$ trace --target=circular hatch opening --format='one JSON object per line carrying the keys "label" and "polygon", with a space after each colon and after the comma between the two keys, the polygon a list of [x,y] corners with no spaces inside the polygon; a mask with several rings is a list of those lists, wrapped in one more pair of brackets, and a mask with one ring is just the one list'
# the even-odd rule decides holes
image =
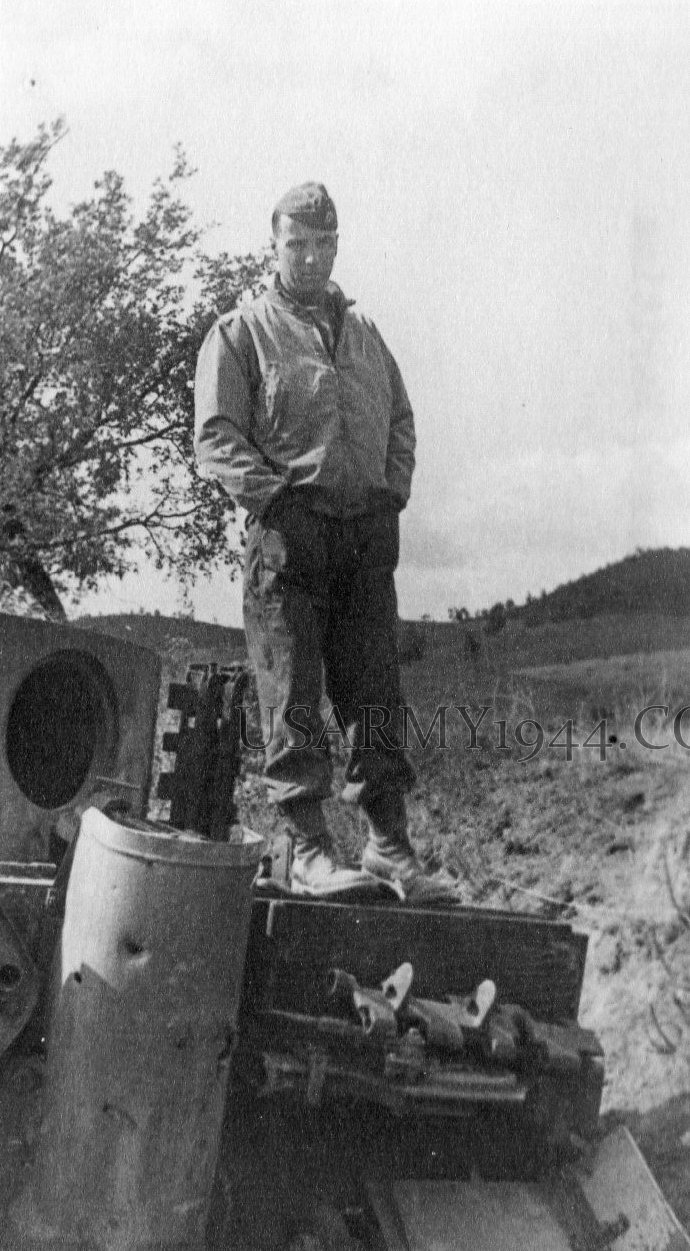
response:
{"label": "circular hatch opening", "polygon": [[90,776],[97,772],[107,771],[117,740],[116,698],[106,670],[90,655],[73,651],[55,653],[34,667],[21,683],[12,701],[7,722],[6,741],[7,761],[14,780],[27,798],[41,809],[60,808],[74,799]]}

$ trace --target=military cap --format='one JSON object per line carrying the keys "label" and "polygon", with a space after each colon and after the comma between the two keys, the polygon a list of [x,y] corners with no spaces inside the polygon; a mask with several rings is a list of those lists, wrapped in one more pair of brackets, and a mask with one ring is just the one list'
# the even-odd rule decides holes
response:
{"label": "military cap", "polygon": [[291,189],[277,202],[273,214],[273,223],[277,222],[279,215],[288,216],[312,228],[330,231],[337,231],[337,216],[335,206],[324,185],[316,182],[308,182]]}

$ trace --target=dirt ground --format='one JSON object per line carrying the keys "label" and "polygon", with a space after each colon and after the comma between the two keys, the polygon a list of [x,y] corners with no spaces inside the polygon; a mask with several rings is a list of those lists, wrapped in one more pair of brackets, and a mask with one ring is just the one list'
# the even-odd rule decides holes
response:
{"label": "dirt ground", "polygon": [[[660,671],[653,657],[621,658],[584,668],[573,685],[573,665],[519,678],[481,674],[467,705],[490,707],[476,749],[468,751],[466,727],[459,717],[448,723],[448,742],[442,751],[435,740],[414,755],[419,778],[408,804],[411,835],[420,857],[432,868],[444,865],[457,875],[466,901],[567,919],[590,938],[579,1023],[597,1030],[606,1056],[603,1123],[627,1123],[679,1219],[690,1229],[690,762],[687,751],[673,741],[669,727],[649,713],[645,726],[650,742],[670,742],[662,752],[641,747],[633,735],[632,714],[651,703],[670,705],[681,698],[687,654],[673,657],[678,689],[670,682],[668,657]],[[581,726],[580,740],[606,715],[605,759],[594,749],[576,749],[570,761],[563,750],[545,748],[525,762],[529,751],[514,744],[499,750],[495,723],[503,716],[510,730],[522,717],[536,718],[552,736],[574,706]],[[279,827],[262,800],[257,760],[248,762],[238,793],[242,820],[270,838]],[[429,662],[407,676],[419,718],[428,726],[448,675]],[[366,837],[362,819],[335,798],[326,807],[342,856],[356,857]],[[336,782],[344,759],[336,744]]]}
{"label": "dirt ground", "polygon": [[690,935],[688,869],[690,779],[684,774],[650,800],[649,811],[643,813],[617,866],[602,872],[602,905],[580,919],[591,938],[581,1011],[583,1022],[598,1031],[606,1055],[607,1073],[603,1106],[608,1119],[626,1121],[668,1199],[686,1228],[690,1227]]}
{"label": "dirt ground", "polygon": [[[422,727],[429,728],[439,705],[448,707],[445,742],[440,740],[438,724],[425,750],[412,742],[418,782],[408,801],[411,836],[420,857],[432,868],[443,865],[457,875],[466,902],[562,917],[590,937],[579,1022],[598,1031],[606,1055],[603,1122],[626,1122],[680,1220],[690,1229],[690,753],[673,740],[673,710],[685,706],[689,650],[615,656],[531,669],[497,670],[484,662],[469,664],[444,647],[404,669],[408,697]],[[280,831],[274,814],[264,803],[260,781],[261,753],[246,753],[237,795],[241,820],[270,839]],[[367,833],[361,816],[335,798],[327,803],[328,820],[343,857],[356,859]],[[515,742],[516,727],[530,717],[545,733],[539,752]],[[668,706],[670,719],[659,710],[646,714],[642,728],[649,743],[669,745],[659,751],[640,745],[634,733],[634,716],[650,705]],[[476,723],[481,708],[487,709],[473,750],[459,704]],[[575,744],[569,760],[561,736],[556,733],[568,718],[573,719]],[[336,796],[344,762],[343,746],[333,739]],[[170,657],[179,678],[190,655],[184,646]],[[528,723],[521,736],[530,742],[538,731]],[[506,748],[501,747],[500,720],[505,721]]]}

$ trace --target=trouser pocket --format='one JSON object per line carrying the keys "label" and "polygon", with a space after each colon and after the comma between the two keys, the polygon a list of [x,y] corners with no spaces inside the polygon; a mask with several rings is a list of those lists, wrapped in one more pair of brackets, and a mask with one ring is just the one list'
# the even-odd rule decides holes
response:
{"label": "trouser pocket", "polygon": [[364,570],[380,569],[395,570],[399,559],[400,536],[399,515],[394,509],[385,509],[361,518],[358,522],[358,545],[360,552],[360,568]]}
{"label": "trouser pocket", "polygon": [[271,512],[268,522],[257,521],[255,528],[257,537],[252,536],[250,566],[250,585],[254,594],[265,596],[282,593],[288,585],[299,587],[319,600],[325,593],[328,575],[328,559],[323,518],[303,508],[292,500]]}

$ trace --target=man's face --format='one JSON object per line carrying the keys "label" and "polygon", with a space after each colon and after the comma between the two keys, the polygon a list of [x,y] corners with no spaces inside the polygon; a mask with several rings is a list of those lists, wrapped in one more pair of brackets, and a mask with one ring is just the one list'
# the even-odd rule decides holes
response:
{"label": "man's face", "polygon": [[274,241],[280,280],[285,289],[296,298],[307,301],[319,299],[329,281],[337,251],[338,232],[312,228],[288,216],[281,215]]}

